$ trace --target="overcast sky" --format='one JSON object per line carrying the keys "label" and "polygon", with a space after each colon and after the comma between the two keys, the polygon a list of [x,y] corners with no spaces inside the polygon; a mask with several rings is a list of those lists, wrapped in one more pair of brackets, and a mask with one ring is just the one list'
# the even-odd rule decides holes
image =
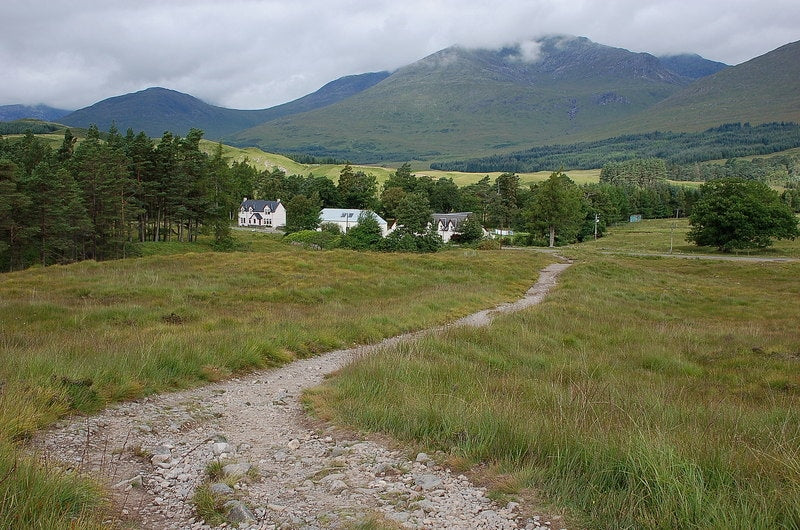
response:
{"label": "overcast sky", "polygon": [[159,86],[188,93],[214,105],[243,109],[267,108],[311,93],[330,81],[346,75],[398,68],[451,45],[494,47],[529,40],[547,34],[583,35],[598,43],[656,54],[691,52],[729,64],[738,64],[800,38],[800,0],[353,0],[123,0],[0,0],[0,104],[43,104],[73,110],[113,96]]}

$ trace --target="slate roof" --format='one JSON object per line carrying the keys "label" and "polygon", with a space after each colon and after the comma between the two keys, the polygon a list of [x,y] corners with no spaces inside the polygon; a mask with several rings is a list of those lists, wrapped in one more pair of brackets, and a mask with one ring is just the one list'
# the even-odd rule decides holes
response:
{"label": "slate roof", "polygon": [[442,225],[446,229],[449,223],[453,228],[453,230],[457,231],[459,227],[468,217],[472,215],[472,212],[458,212],[454,213],[435,213],[431,215],[434,223]]}
{"label": "slate roof", "polygon": [[274,212],[277,208],[281,201],[271,201],[263,200],[247,199],[242,202],[241,207],[244,211],[248,211],[251,206],[253,209],[253,211],[262,212],[264,211],[265,207],[269,207],[269,211]]}

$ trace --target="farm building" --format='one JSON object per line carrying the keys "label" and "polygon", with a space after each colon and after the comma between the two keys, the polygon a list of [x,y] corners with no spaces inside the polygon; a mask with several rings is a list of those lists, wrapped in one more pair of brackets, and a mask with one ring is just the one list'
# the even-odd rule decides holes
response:
{"label": "farm building", "polygon": [[238,216],[238,225],[250,227],[278,227],[286,225],[286,210],[279,198],[277,201],[257,200],[244,198]]}
{"label": "farm building", "polygon": [[372,215],[377,221],[381,228],[382,236],[386,236],[390,231],[385,220],[370,210],[330,208],[321,209],[320,216],[320,225],[325,224],[333,224],[338,225],[343,234],[351,228],[358,225],[359,219],[361,215]]}

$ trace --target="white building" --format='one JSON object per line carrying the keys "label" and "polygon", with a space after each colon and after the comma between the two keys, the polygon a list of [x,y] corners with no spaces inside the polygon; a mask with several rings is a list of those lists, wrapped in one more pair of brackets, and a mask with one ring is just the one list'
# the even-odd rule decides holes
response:
{"label": "white building", "polygon": [[445,243],[449,242],[452,236],[460,232],[460,226],[468,217],[472,215],[472,212],[459,212],[455,213],[434,213],[431,217],[437,232]]}
{"label": "white building", "polygon": [[238,225],[250,227],[280,227],[286,225],[286,211],[279,198],[277,201],[257,200],[244,198],[238,216]]}
{"label": "white building", "polygon": [[382,236],[385,237],[390,231],[386,221],[375,213],[369,210],[330,208],[321,209],[320,216],[320,225],[327,223],[338,225],[342,233],[346,233],[351,228],[358,225],[359,218],[362,214],[371,215],[376,219],[381,228]]}

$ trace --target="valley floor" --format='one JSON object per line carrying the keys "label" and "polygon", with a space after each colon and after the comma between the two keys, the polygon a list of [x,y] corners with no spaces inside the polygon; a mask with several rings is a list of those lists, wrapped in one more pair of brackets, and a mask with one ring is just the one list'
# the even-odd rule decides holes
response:
{"label": "valley floor", "polygon": [[522,512],[516,503],[498,504],[488,498],[486,490],[444,467],[424,453],[410,455],[379,441],[364,439],[311,420],[304,412],[301,395],[304,390],[321,384],[326,376],[355,359],[386,346],[456,326],[487,326],[494,313],[515,311],[542,301],[568,263],[547,266],[522,300],[468,316],[449,325],[387,339],[378,344],[337,351],[270,370],[188,391],[164,394],[113,407],[87,419],[73,419],[38,435],[34,445],[42,456],[100,479],[114,491],[117,523],[145,528],[203,528],[241,522],[252,528],[371,528],[392,525],[409,528],[558,528],[560,522]]}

